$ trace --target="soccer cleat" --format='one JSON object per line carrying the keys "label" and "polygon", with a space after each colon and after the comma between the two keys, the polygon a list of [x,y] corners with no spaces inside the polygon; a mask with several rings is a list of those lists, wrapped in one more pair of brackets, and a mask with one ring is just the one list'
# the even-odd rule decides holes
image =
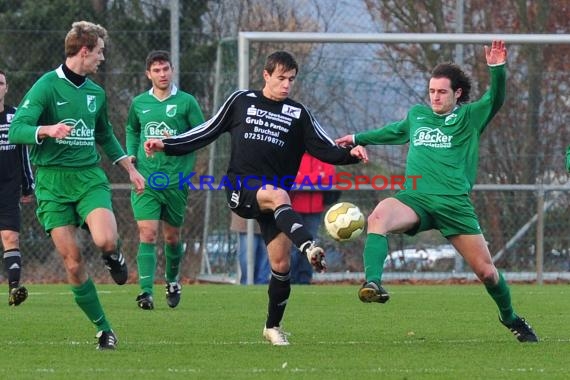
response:
{"label": "soccer cleat", "polygon": [[326,267],[325,254],[322,248],[315,245],[315,242],[311,242],[309,246],[304,251],[309,263],[313,266],[314,270],[318,272],[322,272],[326,271]]}
{"label": "soccer cleat", "polygon": [[359,290],[358,294],[359,298],[362,302],[369,303],[373,302],[384,303],[388,301],[390,297],[387,291],[380,285],[373,281],[365,282]]}
{"label": "soccer cleat", "polygon": [[530,325],[527,323],[525,319],[518,316],[516,318],[512,323],[508,324],[504,322],[499,318],[500,322],[512,332],[519,342],[538,342],[538,338]]}
{"label": "soccer cleat", "polygon": [[28,292],[26,288],[23,286],[19,286],[17,287],[11,288],[9,292],[9,306],[17,306],[19,305],[26,300],[28,296]]}
{"label": "soccer cleat", "polygon": [[128,269],[124,257],[121,252],[119,252],[104,256],[103,257],[106,269],[110,272],[112,279],[119,285],[122,285],[126,283],[128,279]]}
{"label": "soccer cleat", "polygon": [[97,346],[97,350],[113,350],[115,349],[117,344],[118,344],[118,340],[116,336],[112,330],[108,330],[110,331],[99,331],[96,336],[98,342]]}
{"label": "soccer cleat", "polygon": [[136,301],[139,308],[146,310],[150,310],[154,309],[154,304],[152,295],[147,292],[143,292],[137,296]]}
{"label": "soccer cleat", "polygon": [[169,307],[174,308],[179,304],[180,300],[181,291],[181,287],[179,283],[177,282],[173,282],[166,285],[166,297],[167,303]]}
{"label": "soccer cleat", "polygon": [[285,346],[289,344],[287,337],[289,334],[285,332],[278,326],[271,328],[264,327],[263,332],[263,337],[273,345],[278,346]]}

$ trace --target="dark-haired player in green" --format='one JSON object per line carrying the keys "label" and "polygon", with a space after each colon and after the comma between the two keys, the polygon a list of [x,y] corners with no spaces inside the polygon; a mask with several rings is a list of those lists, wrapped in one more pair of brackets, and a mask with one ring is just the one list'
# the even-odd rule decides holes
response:
{"label": "dark-haired player in green", "polygon": [[405,119],[376,130],[345,136],[336,140],[339,145],[352,145],[409,144],[406,172],[407,179],[416,176],[415,186],[410,180],[406,185],[405,189],[379,203],[368,218],[368,232],[364,251],[365,283],[359,290],[360,301],[386,303],[389,299],[389,294],[381,285],[383,266],[388,253],[388,243],[386,235],[390,233],[406,233],[412,235],[425,230],[438,229],[463,257],[483,284],[499,308],[501,323],[511,330],[520,342],[537,342],[538,338],[529,324],[514,312],[509,288],[503,276],[494,265],[469,196],[476,178],[480,137],[487,125],[503,104],[506,91],[506,66],[507,51],[503,41],[493,41],[491,47],[485,46],[485,54],[491,77],[490,89],[477,101],[468,104],[472,81],[457,65],[450,63],[438,64],[432,72],[429,84],[429,95],[431,106],[417,105],[410,109]]}
{"label": "dark-haired player in green", "polygon": [[76,239],[77,226],[87,227],[95,244],[102,252],[104,262],[114,281],[120,285],[126,283],[128,276],[127,267],[119,246],[116,220],[112,209],[110,184],[99,163],[101,158],[97,150],[97,144],[109,158],[128,172],[133,187],[141,193],[144,189],[144,179],[135,168],[117,140],[108,118],[106,94],[100,86],[88,79],[87,75],[96,73],[104,58],[103,54],[107,32],[102,26],[83,21],[73,23],[65,39],[65,62],[56,69],[44,74],[32,87],[25,96],[16,113],[9,132],[10,143],[31,144],[30,158],[36,169],[36,180],[37,216],[45,231],[49,233],[56,248],[62,258],[76,303],[97,329],[98,349],[114,349],[118,342],[99,300],[95,285],[88,273]]}
{"label": "dark-haired player in green", "polygon": [[137,257],[138,275],[141,292],[136,299],[137,305],[142,309],[150,310],[154,308],[153,289],[157,260],[155,251],[161,220],[164,240],[166,295],[167,304],[174,309],[180,301],[181,286],[179,280],[180,265],[184,252],[180,238],[180,229],[183,223],[186,210],[188,191],[187,187],[179,188],[178,173],[188,175],[193,171],[195,163],[195,154],[180,156],[167,156],[163,153],[158,153],[152,157],[146,157],[144,150],[144,142],[151,138],[161,138],[182,133],[204,122],[203,114],[194,96],[178,89],[173,82],[173,69],[169,52],[158,50],[149,53],[146,59],[146,75],[152,84],[151,88],[133,99],[129,113],[126,128],[127,152],[132,158],[141,174],[146,178],[157,172],[165,173],[170,181],[166,188],[155,189],[150,186],[141,194],[131,193],[131,200],[134,216],[138,226],[140,240]]}

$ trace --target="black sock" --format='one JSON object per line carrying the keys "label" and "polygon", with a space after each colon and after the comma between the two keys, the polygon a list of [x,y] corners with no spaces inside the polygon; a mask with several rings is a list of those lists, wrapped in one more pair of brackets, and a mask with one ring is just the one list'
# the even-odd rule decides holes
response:
{"label": "black sock", "polygon": [[291,291],[290,272],[284,273],[276,272],[272,270],[268,290],[269,301],[268,306],[268,310],[266,324],[267,328],[279,327],[283,317],[286,305]]}
{"label": "black sock", "polygon": [[287,204],[284,204],[277,207],[274,213],[274,217],[278,228],[290,238],[290,239],[297,248],[301,249],[302,245],[307,242],[313,240],[313,237],[304,224],[301,216],[292,209],[291,205]]}
{"label": "black sock", "polygon": [[11,289],[19,286],[21,271],[21,254],[18,248],[8,250],[3,253],[4,268],[8,276],[8,280],[9,288]]}

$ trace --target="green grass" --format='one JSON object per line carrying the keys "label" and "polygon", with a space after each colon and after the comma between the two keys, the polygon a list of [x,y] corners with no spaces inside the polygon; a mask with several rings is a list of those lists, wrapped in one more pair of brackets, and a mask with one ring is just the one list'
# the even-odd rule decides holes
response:
{"label": "green grass", "polygon": [[335,285],[294,286],[283,323],[285,330],[291,332],[289,347],[274,347],[262,341],[261,332],[265,317],[267,300],[266,286],[202,285],[185,285],[181,303],[177,309],[167,308],[160,285],[156,287],[155,311],[144,311],[137,309],[134,299],[138,291],[136,286],[98,285],[101,301],[120,341],[117,351],[95,351],[94,328],[76,306],[67,285],[29,285],[30,298],[17,308],[0,308],[0,379],[162,379],[166,378],[217,379],[450,379],[567,379],[570,372],[570,320],[569,311],[570,287],[566,285],[512,285],[515,309],[529,320],[541,338],[539,344],[521,344],[498,322],[494,304],[481,285],[397,285],[387,286],[393,298],[385,305],[360,303],[356,296],[357,286]]}

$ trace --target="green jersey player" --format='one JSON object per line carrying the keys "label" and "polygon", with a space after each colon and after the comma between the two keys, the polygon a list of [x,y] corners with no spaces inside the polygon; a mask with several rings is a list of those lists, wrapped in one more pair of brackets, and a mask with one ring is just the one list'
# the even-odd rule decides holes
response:
{"label": "green jersey player", "polygon": [[528,323],[514,312],[509,288],[503,276],[494,265],[469,195],[476,179],[480,136],[504,102],[506,89],[506,66],[507,51],[503,41],[493,41],[490,48],[485,45],[485,54],[491,77],[490,89],[477,101],[468,104],[472,80],[456,65],[449,63],[440,64],[433,69],[429,83],[429,95],[431,106],[417,105],[409,110],[405,119],[376,130],[345,136],[336,140],[339,145],[409,144],[405,177],[416,179],[406,183],[403,190],[379,203],[368,218],[368,232],[363,255],[366,281],[359,291],[360,301],[384,303],[389,300],[389,294],[381,285],[383,266],[388,253],[387,233],[405,233],[412,235],[430,229],[438,229],[451,243],[471,267],[499,308],[499,320],[511,330],[520,342],[537,342],[538,338]]}
{"label": "green jersey player", "polygon": [[180,228],[183,224],[187,201],[188,190],[186,186],[179,188],[179,174],[186,176],[194,170],[195,153],[183,156],[167,156],[163,153],[158,153],[152,157],[146,157],[144,150],[144,142],[151,138],[161,138],[182,133],[204,122],[204,117],[196,99],[191,95],[178,89],[172,81],[173,69],[169,53],[161,50],[149,52],[146,61],[146,75],[152,84],[151,89],[134,98],[131,105],[126,126],[127,153],[131,156],[141,174],[151,182],[153,174],[159,172],[166,174],[169,180],[168,186],[158,188],[149,186],[142,195],[132,191],[131,202],[138,228],[140,241],[137,255],[138,275],[141,292],[136,299],[137,305],[142,309],[150,310],[154,308],[153,287],[157,261],[155,250],[158,236],[159,224],[161,220],[164,240],[166,299],[169,306],[173,308],[177,306],[180,300],[181,286],[179,280],[179,268],[184,251],[180,239]]}
{"label": "green jersey player", "polygon": [[100,158],[96,144],[115,163],[125,169],[134,188],[141,193],[144,189],[144,179],[135,168],[123,150],[115,136],[107,114],[107,100],[104,90],[85,76],[97,72],[99,66],[104,59],[103,53],[107,32],[102,26],[84,21],[74,22],[65,39],[65,63],[42,76],[26,94],[16,113],[9,131],[10,142],[31,145],[30,157],[36,168],[36,180],[37,216],[45,231],[49,233],[63,261],[76,303],[97,328],[98,349],[115,349],[117,339],[99,301],[95,285],[89,275],[76,240],[76,230],[78,226],[87,227],[95,244],[103,252],[103,259],[115,282],[121,285],[128,280],[127,266],[119,247],[116,220],[112,210],[110,186],[107,177],[99,164]]}

